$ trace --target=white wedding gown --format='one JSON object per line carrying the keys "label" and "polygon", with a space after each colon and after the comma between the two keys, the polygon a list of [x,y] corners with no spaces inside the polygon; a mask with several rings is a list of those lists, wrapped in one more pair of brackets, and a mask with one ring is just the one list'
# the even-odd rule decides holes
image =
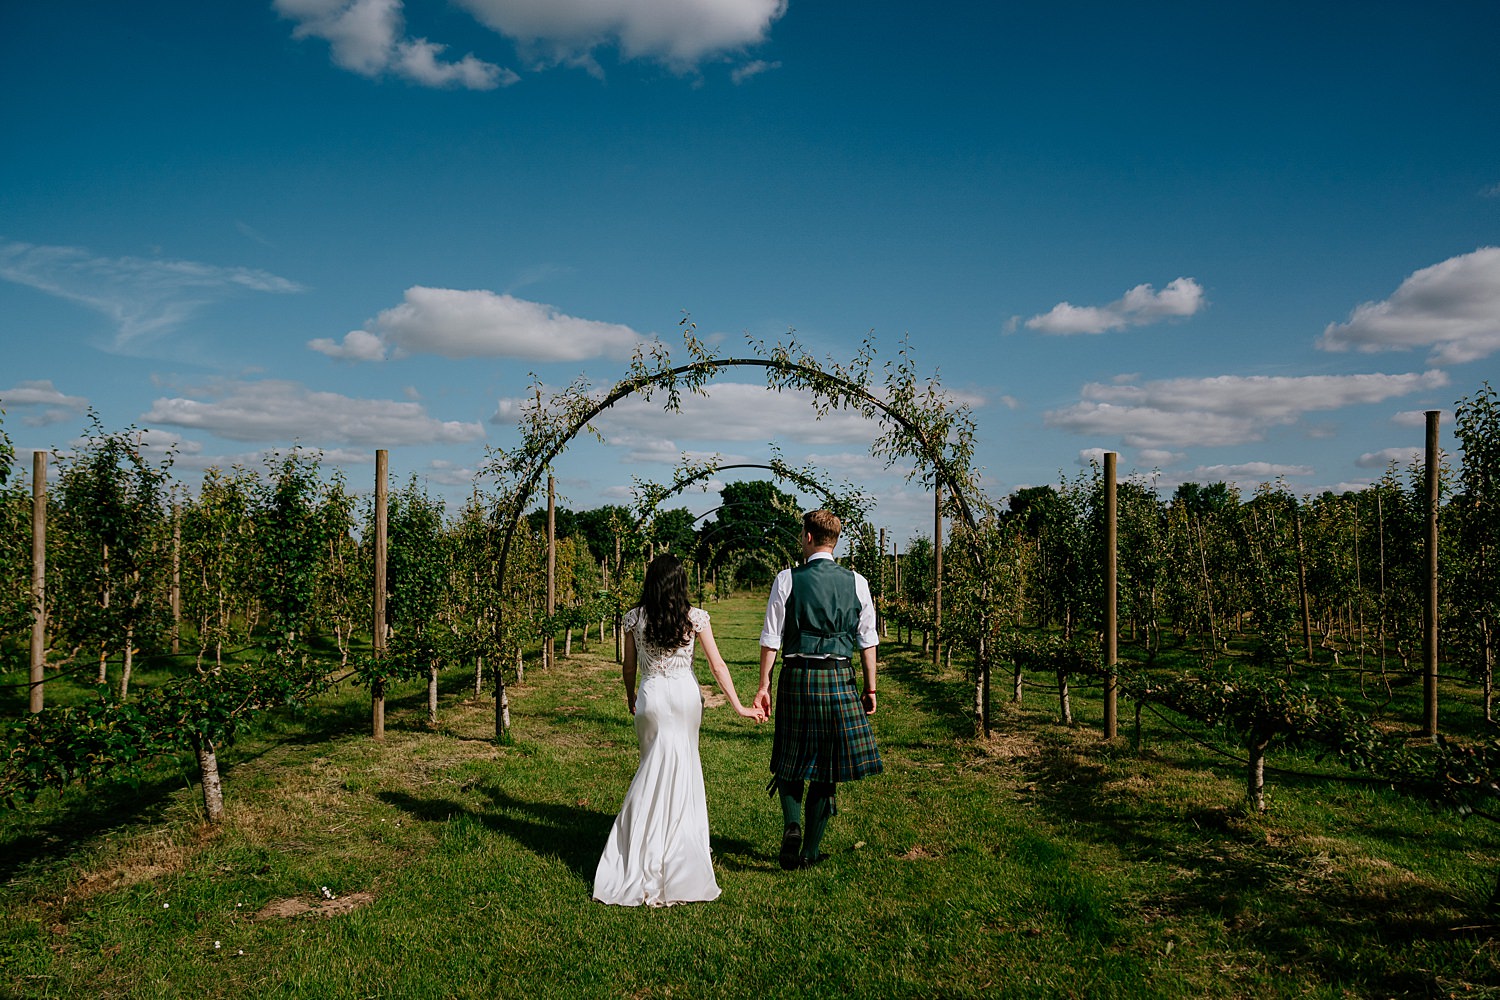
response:
{"label": "white wedding gown", "polygon": [[[612,828],[596,870],[592,898],[608,904],[663,906],[686,902],[713,900],[720,895],[711,860],[707,808],[698,743],[703,704],[701,692],[691,666],[695,641],[666,652],[646,645],[642,609],[629,610],[621,624],[634,633],[639,683],[634,721],[640,748],[640,762]],[[695,607],[689,612],[695,634],[708,624],[709,614]]]}

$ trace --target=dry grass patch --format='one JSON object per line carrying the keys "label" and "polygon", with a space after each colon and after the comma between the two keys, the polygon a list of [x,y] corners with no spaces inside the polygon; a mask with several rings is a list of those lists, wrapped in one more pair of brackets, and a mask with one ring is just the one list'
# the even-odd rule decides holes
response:
{"label": "dry grass patch", "polygon": [[367,892],[357,892],[346,895],[329,898],[290,897],[268,903],[251,917],[251,921],[260,921],[291,918],[306,915],[322,918],[339,916],[349,913],[374,901],[375,896]]}

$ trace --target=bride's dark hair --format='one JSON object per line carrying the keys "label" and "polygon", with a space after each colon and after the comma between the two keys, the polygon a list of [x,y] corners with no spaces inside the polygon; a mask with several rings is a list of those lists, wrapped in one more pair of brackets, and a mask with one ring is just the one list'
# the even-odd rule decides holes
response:
{"label": "bride's dark hair", "polygon": [[689,616],[690,604],[688,598],[687,577],[681,561],[668,552],[654,558],[647,568],[639,605],[645,616],[645,637],[650,644],[659,649],[675,649],[685,644],[691,636],[693,630]]}

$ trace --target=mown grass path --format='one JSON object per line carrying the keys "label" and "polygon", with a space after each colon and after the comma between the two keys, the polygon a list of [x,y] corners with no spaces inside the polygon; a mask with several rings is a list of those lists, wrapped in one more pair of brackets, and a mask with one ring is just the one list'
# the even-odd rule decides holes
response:
{"label": "mown grass path", "polygon": [[[385,741],[368,739],[366,692],[349,688],[237,749],[227,776],[228,820],[220,832],[204,829],[184,772],[168,767],[136,788],[76,792],[6,816],[0,830],[0,994],[24,997],[1277,997],[1500,996],[1495,927],[1477,914],[1500,865],[1500,840],[1489,826],[1432,813],[1380,789],[1287,779],[1277,785],[1269,815],[1248,817],[1236,806],[1240,777],[1194,743],[1159,733],[1142,755],[1053,721],[1046,705],[1000,709],[995,740],[972,740],[962,678],[936,675],[915,649],[887,643],[876,726],[887,773],[843,788],[820,868],[787,874],[778,868],[779,810],[765,792],[771,733],[710,702],[700,737],[721,899],[658,910],[605,907],[589,899],[594,865],[636,763],[635,739],[610,648],[592,647],[512,688],[515,742],[493,743],[491,702],[467,700],[462,670],[447,677],[438,730],[428,729],[420,691],[391,701]],[[747,597],[711,606],[716,634],[745,699],[754,691],[760,600]]]}

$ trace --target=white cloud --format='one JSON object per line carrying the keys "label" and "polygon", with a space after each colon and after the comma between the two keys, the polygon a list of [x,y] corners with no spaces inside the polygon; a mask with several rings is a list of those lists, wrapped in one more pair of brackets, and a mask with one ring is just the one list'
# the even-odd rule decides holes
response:
{"label": "white cloud", "polygon": [[442,485],[453,486],[470,486],[475,482],[478,471],[474,468],[443,460],[434,460],[429,463],[425,478],[432,482]]}
{"label": "white cloud", "polygon": [[1346,323],[1328,325],[1316,344],[1323,350],[1337,351],[1353,349],[1365,352],[1430,347],[1429,364],[1457,364],[1481,359],[1500,350],[1500,247],[1483,247],[1473,252],[1455,257],[1412,273],[1387,300],[1359,304]]}
{"label": "white cloud", "polygon": [[406,38],[402,0],[274,0],[273,6],[279,15],[298,23],[292,34],[296,38],[317,37],[329,42],[334,63],[340,67],[368,77],[377,77],[387,72],[423,86],[488,90],[513,84],[520,78],[513,72],[469,54],[457,61],[444,61],[440,58],[447,46],[421,38]]}
{"label": "white cloud", "polygon": [[1102,467],[1107,449],[1099,448],[1081,449],[1075,462],[1081,467],[1087,468],[1096,465]]}
{"label": "white cloud", "polygon": [[53,424],[77,415],[87,409],[89,402],[87,398],[65,395],[56,388],[51,380],[28,380],[17,383],[12,389],[0,389],[0,407],[8,410],[17,407],[27,408],[21,415],[22,423],[28,427],[38,427]]}
{"label": "white cloud", "polygon": [[601,356],[628,358],[638,344],[648,339],[624,325],[577,318],[557,311],[554,307],[484,290],[456,290],[416,286],[407,290],[401,304],[382,311],[367,328],[349,332],[340,343],[323,337],[309,342],[309,348],[334,357],[355,360],[381,360],[388,354],[433,354],[449,358],[508,357],[537,361],[578,361]]}
{"label": "white cloud", "polygon": [[384,361],[386,356],[385,344],[379,337],[364,330],[355,330],[347,333],[341,342],[326,338],[318,338],[308,342],[308,348],[335,358],[354,361]]}
{"label": "white cloud", "polygon": [[1369,453],[1362,454],[1355,462],[1357,467],[1384,469],[1394,462],[1400,468],[1405,468],[1413,461],[1423,458],[1426,449],[1421,447],[1392,447]]}
{"label": "white cloud", "polygon": [[[1424,428],[1426,421],[1426,410],[1408,410],[1398,412],[1392,416],[1392,423],[1399,427],[1416,428]],[[1440,425],[1446,421],[1449,415],[1447,411],[1440,410]]]}
{"label": "white cloud", "polygon": [[418,403],[353,398],[334,393],[313,391],[295,382],[271,379],[259,381],[234,381],[217,384],[206,394],[214,398],[203,400],[178,397],[157,399],[141,422],[206,431],[227,439],[243,441],[294,441],[386,447],[411,444],[447,444],[472,442],[484,438],[483,424],[436,420]]}
{"label": "white cloud", "polygon": [[81,247],[44,246],[0,240],[0,277],[82,305],[108,317],[117,326],[113,348],[123,351],[172,331],[202,309],[242,291],[286,293],[302,291],[298,284],[257,269],[219,267],[190,261],[131,257],[111,258],[93,256]]}
{"label": "white cloud", "polygon": [[1083,434],[1118,438],[1134,448],[1159,449],[1237,444],[1261,439],[1268,427],[1293,424],[1308,412],[1334,410],[1351,405],[1371,403],[1447,385],[1447,374],[1435,369],[1424,373],[1283,377],[1261,376],[1220,376],[1211,378],[1162,380],[1138,384],[1086,384],[1080,403],[1045,414],[1046,424]]}
{"label": "white cloud", "polygon": [[678,69],[689,69],[706,59],[762,42],[772,24],[786,12],[787,0],[457,0],[483,24],[535,51],[540,60],[590,65],[594,48],[616,44],[625,59],[653,59]]}
{"label": "white cloud", "polygon": [[1182,460],[1186,456],[1181,452],[1161,449],[1143,448],[1137,452],[1136,458],[1139,463],[1153,468],[1169,466]]}
{"label": "white cloud", "polygon": [[1165,319],[1193,316],[1207,305],[1203,290],[1192,277],[1178,277],[1158,292],[1149,284],[1141,284],[1132,288],[1120,299],[1108,305],[1079,307],[1065,301],[1053,307],[1049,312],[1035,316],[1025,321],[1025,326],[1049,334],[1063,335],[1080,334],[1096,334],[1128,327],[1145,325]]}

